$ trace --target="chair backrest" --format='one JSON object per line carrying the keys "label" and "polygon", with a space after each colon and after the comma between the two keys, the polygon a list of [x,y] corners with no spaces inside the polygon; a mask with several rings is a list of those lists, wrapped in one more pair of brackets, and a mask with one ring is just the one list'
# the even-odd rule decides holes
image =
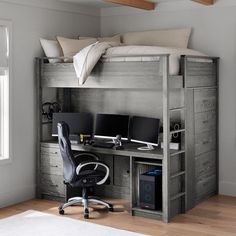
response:
{"label": "chair backrest", "polygon": [[73,183],[76,177],[76,167],[77,167],[73,153],[71,149],[71,144],[69,138],[69,126],[65,122],[61,122],[57,124],[58,130],[58,138],[59,146],[61,154],[63,161],[63,167],[64,181],[67,183]]}

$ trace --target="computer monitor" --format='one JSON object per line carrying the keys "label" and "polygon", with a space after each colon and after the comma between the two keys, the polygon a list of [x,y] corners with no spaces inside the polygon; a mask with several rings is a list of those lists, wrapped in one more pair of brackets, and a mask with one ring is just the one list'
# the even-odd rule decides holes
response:
{"label": "computer monitor", "polygon": [[93,118],[92,114],[88,113],[53,113],[53,119],[52,132],[52,136],[58,136],[57,124],[60,122],[64,121],[65,122],[69,125],[70,131],[70,135],[81,135],[79,134],[88,135],[92,135],[93,129]]}
{"label": "computer monitor", "polygon": [[94,137],[96,138],[111,139],[115,139],[117,135],[121,135],[121,139],[124,140],[128,140],[129,120],[129,116],[127,115],[107,114],[97,114],[96,117],[96,125]]}
{"label": "computer monitor", "polygon": [[131,135],[131,141],[133,142],[146,144],[148,146],[137,148],[140,150],[152,150],[155,148],[152,146],[158,146],[158,142],[159,126],[160,120],[155,118],[151,118],[145,117],[134,116],[132,120]]}

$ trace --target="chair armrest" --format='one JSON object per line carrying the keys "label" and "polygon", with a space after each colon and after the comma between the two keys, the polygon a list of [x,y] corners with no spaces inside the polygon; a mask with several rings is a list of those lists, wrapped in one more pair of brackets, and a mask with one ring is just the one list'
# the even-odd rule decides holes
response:
{"label": "chair armrest", "polygon": [[106,170],[106,174],[104,178],[96,184],[99,185],[101,185],[105,183],[109,176],[109,171],[110,173],[109,167],[104,163],[100,161],[85,161],[87,162],[83,162],[78,165],[76,169],[76,173],[78,176],[82,168],[88,165],[96,165],[95,170],[97,166],[101,166],[105,168]]}
{"label": "chair armrest", "polygon": [[74,158],[78,158],[82,156],[86,156],[85,155],[89,156],[95,160],[95,161],[99,161],[99,159],[95,154],[89,153],[85,153],[87,152],[81,153],[82,152],[78,153],[74,153]]}
{"label": "chair armrest", "polygon": [[[95,160],[93,161],[99,161],[98,155],[97,157],[95,154],[86,152],[80,153],[82,152],[78,153],[74,153],[74,157],[76,161],[77,162],[78,159],[78,161],[79,162],[81,163],[78,163],[77,164],[83,163],[81,162],[79,160],[80,159],[79,158],[84,156],[88,156],[93,159]],[[94,170],[96,170],[98,166],[97,163],[94,168]]]}

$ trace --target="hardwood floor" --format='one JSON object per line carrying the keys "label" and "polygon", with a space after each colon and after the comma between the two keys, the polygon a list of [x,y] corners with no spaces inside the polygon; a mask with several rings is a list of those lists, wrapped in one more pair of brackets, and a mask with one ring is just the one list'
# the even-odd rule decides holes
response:
{"label": "hardwood floor", "polygon": [[[163,236],[202,236],[206,235],[211,236],[236,236],[236,198],[223,196],[215,196],[200,204],[196,207],[185,214],[176,217],[168,224],[163,223],[160,221],[153,220],[140,217],[131,217],[126,209],[127,204],[120,200],[113,200],[112,202],[115,206],[116,212],[112,213],[109,213],[101,208],[94,210],[91,207],[90,214],[91,219],[87,221],[108,226],[141,233],[148,235]],[[53,201],[35,199],[2,209],[0,209],[0,219],[23,212],[29,210],[35,210],[58,215],[58,206],[60,203]],[[69,217],[80,220],[84,220],[81,207],[71,207],[66,209],[66,215],[60,217]]]}

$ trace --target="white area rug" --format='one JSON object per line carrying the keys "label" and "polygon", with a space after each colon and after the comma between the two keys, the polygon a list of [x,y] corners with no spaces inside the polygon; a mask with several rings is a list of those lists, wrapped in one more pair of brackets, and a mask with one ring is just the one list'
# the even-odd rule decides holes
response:
{"label": "white area rug", "polygon": [[103,226],[95,224],[72,219],[65,217],[56,216],[36,211],[26,211],[26,212],[13,216],[0,220],[0,236],[143,236],[143,235],[123,230],[119,230],[114,228]]}

